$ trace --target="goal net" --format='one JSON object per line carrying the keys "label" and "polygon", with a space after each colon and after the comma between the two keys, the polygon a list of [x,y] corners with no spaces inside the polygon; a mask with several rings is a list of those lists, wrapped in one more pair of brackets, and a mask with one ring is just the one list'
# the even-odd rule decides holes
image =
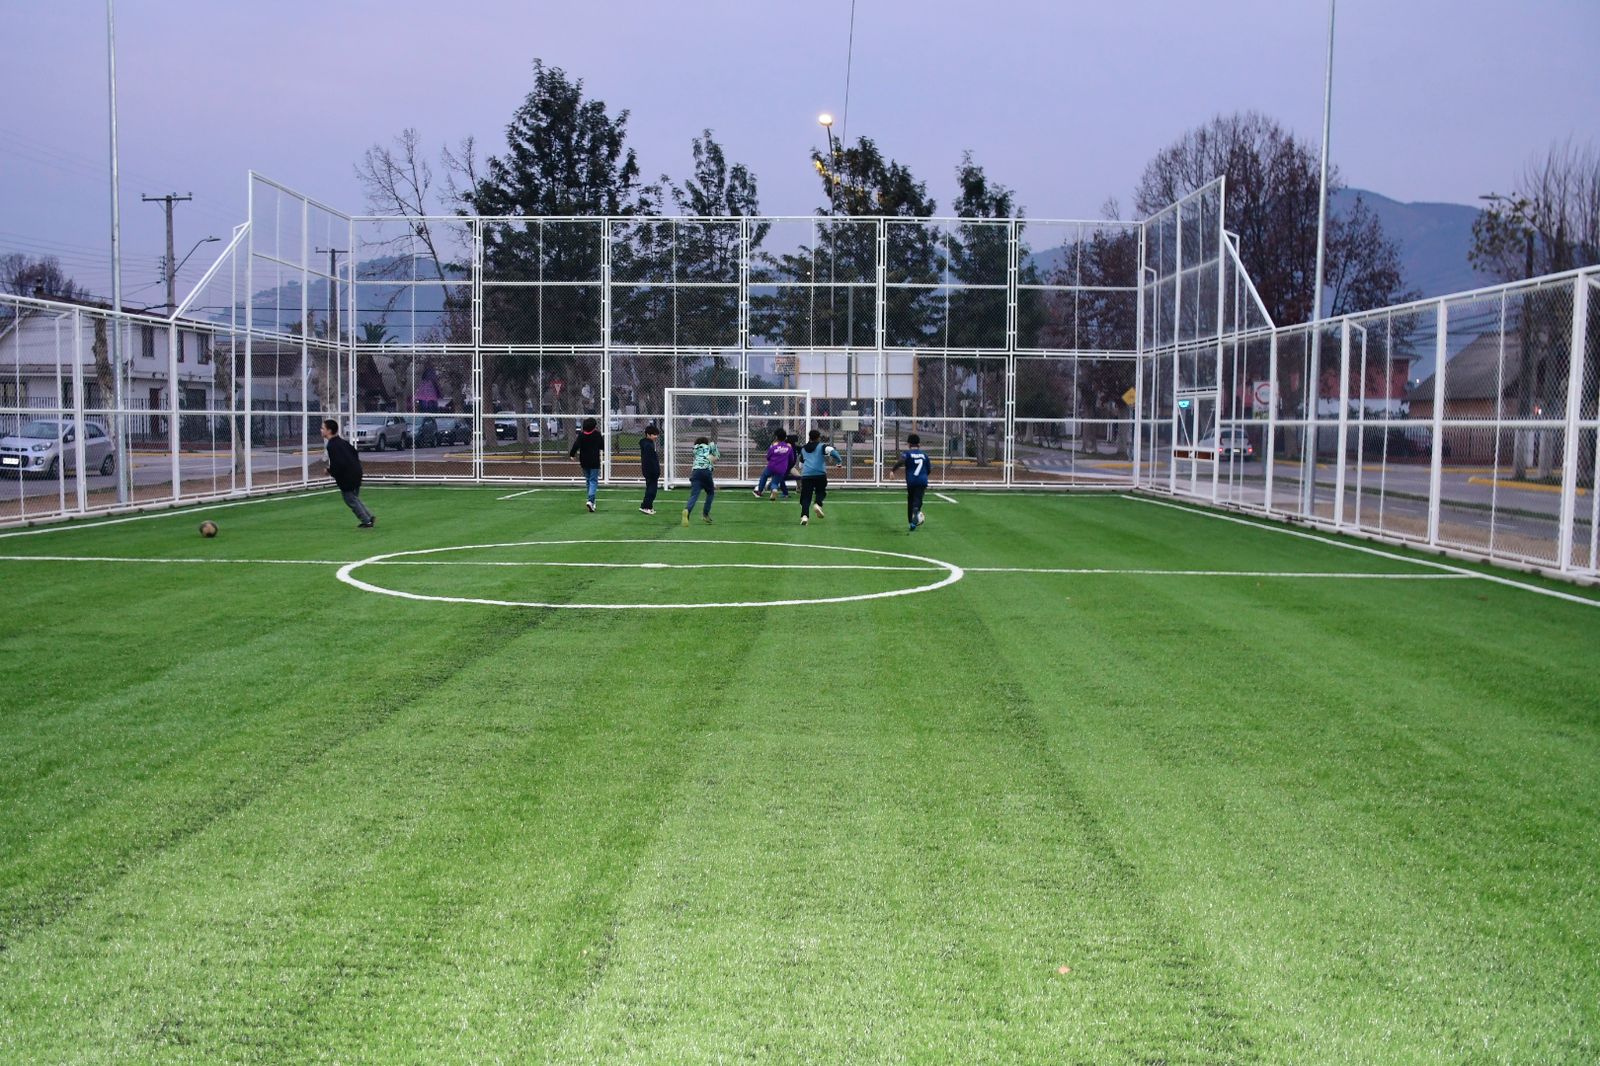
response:
{"label": "goal net", "polygon": [[669,388],[665,390],[665,422],[663,428],[664,474],[666,488],[687,482],[692,463],[695,441],[702,436],[716,443],[721,454],[715,468],[719,480],[755,481],[765,466],[766,450],[780,428],[803,439],[812,425],[810,390]]}

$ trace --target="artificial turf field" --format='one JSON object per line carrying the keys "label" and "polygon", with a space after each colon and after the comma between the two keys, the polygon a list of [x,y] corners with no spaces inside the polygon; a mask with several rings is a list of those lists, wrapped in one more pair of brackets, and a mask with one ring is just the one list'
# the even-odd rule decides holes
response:
{"label": "artificial turf field", "polygon": [[[0,1061],[1325,1063],[1596,1062],[1600,1043],[1600,609],[1341,543],[1119,495],[929,495],[926,527],[908,536],[899,492],[840,490],[806,530],[793,507],[724,488],[709,526],[679,527],[680,490],[646,519],[629,491],[605,491],[593,516],[575,491],[374,487],[365,492],[379,528],[361,534],[335,494],[304,495],[0,537]],[[350,578],[418,596],[552,603],[696,603],[857,596],[949,581],[927,592],[827,604],[663,610],[557,609],[399,598],[340,583],[337,565],[379,554],[466,546],[356,567]],[[1586,590],[1462,566],[1589,600]],[[201,516],[221,524],[215,541],[194,533]]]}

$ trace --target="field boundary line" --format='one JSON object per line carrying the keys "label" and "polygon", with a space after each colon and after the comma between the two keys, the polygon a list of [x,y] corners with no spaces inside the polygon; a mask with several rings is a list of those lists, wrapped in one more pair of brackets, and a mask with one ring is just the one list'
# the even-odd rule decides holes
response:
{"label": "field boundary line", "polygon": [[496,497],[497,502],[513,499],[537,492],[542,490],[539,488],[532,488]]}
{"label": "field boundary line", "polygon": [[1265,522],[1260,522],[1207,510],[1133,495],[1124,494],[1122,498],[1132,501],[1162,507],[1229,522],[1268,532],[1275,532],[1340,548],[1359,552],[1423,567],[1427,567],[1592,607],[1600,607],[1600,599],[1591,599],[1433,560],[1411,558],[1376,548],[1343,542],[1324,536]]}
{"label": "field boundary line", "polygon": [[69,520],[33,528],[0,532],[0,539],[75,530],[91,529],[143,520],[188,515],[253,504],[299,500],[335,493],[336,489],[322,489],[308,492],[299,492],[195,506],[178,505],[133,515],[91,522],[81,522]]}
{"label": "field boundary line", "polygon": [[351,560],[277,559],[273,558],[250,559],[246,558],[198,557],[133,557],[99,556],[25,555],[0,555],[0,562],[79,562],[112,563],[183,564],[200,564],[205,563],[228,564],[308,565],[327,566],[342,566]]}
{"label": "field boundary line", "polygon": [[967,573],[1009,573],[1032,574],[1169,576],[1184,576],[1282,578],[1361,579],[1412,580],[1463,580],[1475,575],[1446,573],[1412,574],[1400,574],[1365,572],[1296,572],[1274,571],[1190,570],[1122,568],[1040,568],[1014,567],[963,567]]}
{"label": "field boundary line", "polygon": [[935,492],[934,495],[941,499],[953,504],[957,504],[960,502],[948,495],[942,492]]}

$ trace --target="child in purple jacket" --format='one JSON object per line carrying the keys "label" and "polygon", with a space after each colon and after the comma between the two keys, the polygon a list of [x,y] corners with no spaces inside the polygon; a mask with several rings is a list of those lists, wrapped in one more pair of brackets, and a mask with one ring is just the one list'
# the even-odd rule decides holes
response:
{"label": "child in purple jacket", "polygon": [[776,499],[780,491],[784,499],[788,498],[786,479],[794,458],[794,449],[785,431],[780,429],[774,432],[773,442],[769,447],[767,453],[767,464],[753,493],[758,498],[767,492],[769,483],[772,487],[771,498]]}

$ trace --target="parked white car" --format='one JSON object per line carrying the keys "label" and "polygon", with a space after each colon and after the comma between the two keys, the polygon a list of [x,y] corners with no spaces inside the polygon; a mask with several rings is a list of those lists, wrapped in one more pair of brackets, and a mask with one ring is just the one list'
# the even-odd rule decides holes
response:
{"label": "parked white car", "polygon": [[[75,442],[75,423],[72,419],[46,418],[29,421],[15,433],[0,438],[0,473],[27,476],[56,477],[64,470],[70,476],[76,473],[76,460],[72,446]],[[116,458],[112,441],[104,426],[94,422],[84,422],[85,470],[109,476],[116,470]]]}
{"label": "parked white car", "polygon": [[1216,433],[1209,434],[1198,442],[1197,449],[1204,451],[1213,451],[1220,457],[1240,456],[1246,458],[1253,458],[1254,451],[1245,431],[1241,429],[1223,429],[1220,444]]}

